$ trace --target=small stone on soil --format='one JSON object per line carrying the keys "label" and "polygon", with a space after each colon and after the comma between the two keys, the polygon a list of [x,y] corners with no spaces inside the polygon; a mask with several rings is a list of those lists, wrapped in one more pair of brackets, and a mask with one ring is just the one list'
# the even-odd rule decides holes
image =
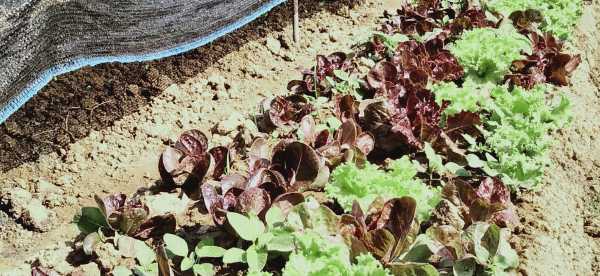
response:
{"label": "small stone on soil", "polygon": [[23,224],[32,228],[39,231],[44,232],[49,230],[51,225],[51,220],[56,216],[54,212],[49,210],[44,206],[43,206],[41,201],[37,199],[32,199],[29,203],[25,208],[21,217]]}
{"label": "small stone on soil", "polygon": [[278,55],[281,50],[281,45],[280,41],[272,37],[268,37],[266,41],[266,46],[272,54]]}

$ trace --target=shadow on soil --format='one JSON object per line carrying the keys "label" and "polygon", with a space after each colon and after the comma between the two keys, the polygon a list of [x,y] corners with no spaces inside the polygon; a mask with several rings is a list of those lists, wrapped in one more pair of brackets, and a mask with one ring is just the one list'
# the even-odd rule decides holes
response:
{"label": "shadow on soil", "polygon": [[[62,157],[71,144],[88,136],[91,131],[104,129],[113,125],[116,121],[148,104],[167,87],[174,83],[180,83],[202,72],[219,61],[222,57],[237,50],[246,43],[266,37],[271,32],[283,30],[291,24],[292,8],[291,4],[283,4],[265,16],[228,35],[200,48],[175,56],[148,62],[126,63],[112,63],[89,67],[65,74],[56,78],[0,126],[0,171],[7,171],[26,162],[36,161],[41,155],[57,151]],[[301,15],[305,18],[310,17],[323,9],[336,14],[342,7],[350,6],[360,1],[352,0],[325,2],[318,0],[301,1]]]}

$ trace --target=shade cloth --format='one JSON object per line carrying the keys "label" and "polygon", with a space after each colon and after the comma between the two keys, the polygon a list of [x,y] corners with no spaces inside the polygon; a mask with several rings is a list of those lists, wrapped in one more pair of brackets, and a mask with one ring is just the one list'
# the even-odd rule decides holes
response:
{"label": "shade cloth", "polygon": [[254,20],[286,0],[0,0],[0,123],[4,122],[7,118],[33,96],[55,76],[86,66],[109,62],[124,62],[145,61],[178,54],[206,44]]}

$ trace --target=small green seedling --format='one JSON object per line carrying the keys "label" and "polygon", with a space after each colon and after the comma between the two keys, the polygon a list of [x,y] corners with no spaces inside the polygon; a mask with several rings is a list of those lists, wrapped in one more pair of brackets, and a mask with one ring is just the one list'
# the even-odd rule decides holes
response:
{"label": "small green seedling", "polygon": [[271,207],[267,212],[265,216],[266,226],[256,215],[252,214],[246,216],[232,212],[227,213],[227,218],[229,223],[240,237],[244,240],[253,243],[245,250],[238,248],[231,248],[224,252],[223,261],[226,264],[239,262],[248,264],[250,272],[260,272],[266,264],[269,252],[275,252],[284,253],[291,252],[294,248],[294,238],[290,229],[284,226],[285,218],[281,209],[277,207]]}
{"label": "small green seedling", "polygon": [[357,78],[351,74],[341,70],[335,70],[334,73],[335,77],[340,80],[338,81],[332,77],[327,76],[326,78],[333,87],[333,92],[344,95],[351,95],[359,99],[363,99],[359,92],[361,81]]}

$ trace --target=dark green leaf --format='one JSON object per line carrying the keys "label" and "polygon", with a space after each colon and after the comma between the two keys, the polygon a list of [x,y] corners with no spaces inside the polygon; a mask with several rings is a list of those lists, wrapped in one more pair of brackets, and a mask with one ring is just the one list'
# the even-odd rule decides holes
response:
{"label": "dark green leaf", "polygon": [[497,225],[493,224],[491,224],[488,228],[484,235],[482,239],[482,246],[486,248],[488,251],[491,257],[495,256],[498,250],[499,245],[500,241],[500,229]]}
{"label": "dark green leaf", "polygon": [[83,207],[81,210],[81,214],[75,217],[74,221],[77,225],[80,231],[86,234],[89,234],[97,231],[99,228],[104,227],[109,228],[105,218],[102,212],[99,208],[93,207]]}

